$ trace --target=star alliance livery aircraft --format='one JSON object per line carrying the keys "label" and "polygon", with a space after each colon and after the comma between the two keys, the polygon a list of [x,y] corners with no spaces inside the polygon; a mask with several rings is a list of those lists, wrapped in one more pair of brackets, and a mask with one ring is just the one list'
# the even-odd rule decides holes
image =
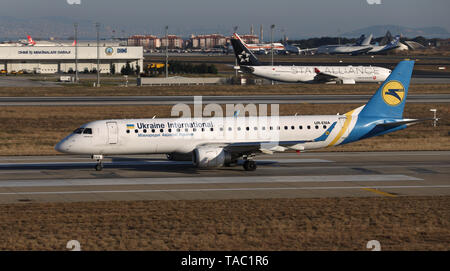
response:
{"label": "star alliance livery aircraft", "polygon": [[372,66],[276,66],[262,65],[241,38],[235,33],[231,41],[236,57],[239,68],[242,72],[248,73],[260,77],[281,82],[302,83],[330,83],[330,82],[346,84],[353,84],[361,82],[374,82],[381,83],[388,77],[391,71],[385,68]]}
{"label": "star alliance livery aircraft", "polygon": [[83,125],[58,143],[55,148],[57,151],[70,154],[85,154],[98,161],[96,169],[101,171],[103,155],[150,154],[158,153],[169,154],[171,158],[180,155],[191,155],[193,164],[198,167],[203,168],[226,166],[237,163],[238,159],[243,158],[244,170],[256,170],[256,164],[253,159],[256,154],[279,152],[290,150],[301,151],[345,144],[404,129],[413,124],[424,120],[402,118],[414,62],[407,60],[399,63],[395,69],[366,104],[342,115],[281,116],[231,117],[145,119],[115,119],[94,121]]}

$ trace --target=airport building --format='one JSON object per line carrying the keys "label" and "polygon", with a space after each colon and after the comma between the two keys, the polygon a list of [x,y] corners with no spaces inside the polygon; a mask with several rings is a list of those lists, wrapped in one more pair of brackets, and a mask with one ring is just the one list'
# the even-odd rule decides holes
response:
{"label": "airport building", "polygon": [[98,47],[99,55],[97,53],[97,46],[8,46],[0,47],[0,70],[5,70],[9,73],[15,71],[17,72],[22,71],[30,73],[40,73],[45,74],[62,73],[66,73],[75,71],[76,56],[77,54],[78,70],[81,74],[86,71],[91,72],[97,69],[97,59],[100,58],[100,73],[112,73],[110,72],[120,73],[121,69],[128,63],[135,68],[139,67],[141,73],[143,70],[143,47],[139,46],[111,46],[105,45]]}

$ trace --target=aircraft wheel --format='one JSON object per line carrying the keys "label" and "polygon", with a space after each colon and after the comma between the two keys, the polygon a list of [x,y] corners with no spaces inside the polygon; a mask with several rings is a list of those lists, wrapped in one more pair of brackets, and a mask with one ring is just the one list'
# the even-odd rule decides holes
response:
{"label": "aircraft wheel", "polygon": [[103,165],[101,163],[97,163],[99,164],[96,164],[95,169],[97,171],[101,171],[103,169]]}
{"label": "aircraft wheel", "polygon": [[243,165],[244,169],[247,171],[255,171],[257,167],[256,164],[256,162],[252,160],[246,160]]}

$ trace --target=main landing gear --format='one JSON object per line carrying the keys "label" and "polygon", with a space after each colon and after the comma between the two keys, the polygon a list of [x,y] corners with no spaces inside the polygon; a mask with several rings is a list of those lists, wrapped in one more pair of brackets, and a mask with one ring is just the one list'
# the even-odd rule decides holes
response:
{"label": "main landing gear", "polygon": [[247,156],[244,156],[243,159],[244,159],[243,168],[247,171],[255,171],[257,167],[256,162],[252,159],[254,156],[255,155],[251,155]]}
{"label": "main landing gear", "polygon": [[103,165],[102,161],[103,159],[103,155],[92,155],[91,158],[92,159],[97,161],[97,163],[95,167],[96,172],[97,171],[101,171],[103,169]]}

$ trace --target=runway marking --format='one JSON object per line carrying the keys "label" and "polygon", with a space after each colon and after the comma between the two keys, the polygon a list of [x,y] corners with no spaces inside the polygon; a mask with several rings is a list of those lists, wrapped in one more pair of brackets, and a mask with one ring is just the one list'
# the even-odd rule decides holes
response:
{"label": "runway marking", "polygon": [[[113,193],[149,193],[172,192],[211,192],[234,191],[269,191],[280,190],[278,191],[287,190],[348,190],[361,189],[361,186],[351,186],[345,187],[285,187],[263,188],[221,188],[213,189],[215,188],[195,189],[165,189],[143,190],[109,190],[87,191],[52,191],[30,192],[6,192],[0,193],[0,195],[41,195],[64,194],[90,194]],[[434,188],[450,188],[450,185],[431,185],[429,186],[378,186],[368,187],[366,188],[379,189],[411,189]]]}
{"label": "runway marking", "polygon": [[397,197],[396,195],[392,194],[382,191],[378,190],[379,189],[367,188],[362,188],[362,190],[364,190],[375,193],[381,195],[391,197]]}
{"label": "runway marking", "polygon": [[242,177],[238,178],[234,177],[191,177],[147,178],[102,178],[78,179],[32,180],[16,180],[0,181],[0,188],[11,187],[47,187],[76,186],[94,186],[117,185],[139,185],[172,184],[225,184],[236,183],[240,184],[245,183],[305,183],[309,182],[313,183],[330,182],[372,182],[419,181],[423,179],[405,175],[373,175],[335,175],[313,176],[260,176]]}
{"label": "runway marking", "polygon": [[[47,163],[45,162],[43,163],[0,163],[0,170],[9,168],[10,167],[28,167],[32,168],[41,167],[88,167],[94,166],[97,162],[56,162],[58,163],[51,162]],[[119,166],[138,166],[161,165],[192,165],[192,161],[168,161],[164,160],[158,161],[147,161],[143,159],[139,161],[121,161],[103,162],[104,166],[112,166],[110,167]],[[257,164],[262,165],[276,163],[281,163],[285,164],[294,163],[330,163],[335,161],[320,159],[308,159],[300,158],[298,159],[266,159],[256,160]],[[238,164],[243,164],[243,160],[239,160]]]}

